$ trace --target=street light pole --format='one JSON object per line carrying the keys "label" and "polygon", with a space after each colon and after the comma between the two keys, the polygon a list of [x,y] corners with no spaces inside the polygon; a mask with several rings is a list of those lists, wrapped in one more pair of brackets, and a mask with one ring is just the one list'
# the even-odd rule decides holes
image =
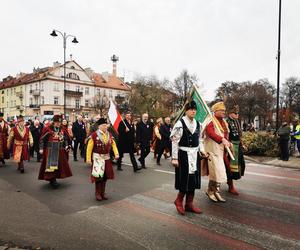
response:
{"label": "street light pole", "polygon": [[75,36],[71,35],[68,35],[64,32],[63,34],[61,31],[57,30],[54,29],[50,35],[54,37],[58,36],[57,35],[56,31],[57,32],[62,36],[63,40],[64,58],[64,69],[63,67],[64,73],[64,105],[63,110],[64,114],[64,118],[66,118],[66,46],[67,38],[69,37],[73,37],[72,43],[78,43],[78,42]]}
{"label": "street light pole", "polygon": [[278,131],[279,125],[279,102],[280,84],[280,57],[281,51],[280,51],[281,33],[281,0],[279,0],[279,16],[278,33],[278,43],[277,60],[277,96],[276,113],[276,131]]}

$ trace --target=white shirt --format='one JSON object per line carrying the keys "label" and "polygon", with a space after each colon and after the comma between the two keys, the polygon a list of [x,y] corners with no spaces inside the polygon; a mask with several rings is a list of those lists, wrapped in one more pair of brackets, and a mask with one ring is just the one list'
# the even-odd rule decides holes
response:
{"label": "white shirt", "polygon": [[[171,133],[170,137],[172,141],[172,158],[174,159],[178,159],[178,157],[179,141],[180,141],[183,134],[183,125],[181,121],[179,120],[178,120],[172,130]],[[195,119],[192,120],[192,121],[187,117],[185,116],[182,118],[190,132],[193,134],[195,131],[197,127],[197,123]],[[202,138],[202,126],[200,122],[200,129],[199,144],[198,151],[204,151],[203,139]]]}

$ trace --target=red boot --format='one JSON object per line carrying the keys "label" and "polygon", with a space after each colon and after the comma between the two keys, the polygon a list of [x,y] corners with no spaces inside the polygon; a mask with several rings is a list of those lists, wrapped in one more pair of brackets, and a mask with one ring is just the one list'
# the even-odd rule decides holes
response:
{"label": "red boot", "polygon": [[187,195],[186,199],[185,210],[191,212],[199,214],[202,213],[201,209],[197,207],[196,208],[193,204],[194,194],[194,192],[189,192]]}
{"label": "red boot", "polygon": [[185,213],[185,211],[183,207],[183,201],[185,194],[181,192],[179,192],[175,201],[174,202],[174,203],[179,214],[184,215]]}
{"label": "red boot", "polygon": [[239,194],[234,186],[233,181],[232,179],[228,179],[228,185],[229,189],[228,187],[228,192],[235,195],[239,195]]}
{"label": "red boot", "polygon": [[95,182],[95,194],[96,200],[100,201],[104,200],[103,199],[101,195],[102,191],[102,185],[101,187],[102,183],[100,182]]}
{"label": "red boot", "polygon": [[103,200],[108,200],[108,198],[105,194],[106,181],[104,182],[105,181],[101,182],[101,195]]}

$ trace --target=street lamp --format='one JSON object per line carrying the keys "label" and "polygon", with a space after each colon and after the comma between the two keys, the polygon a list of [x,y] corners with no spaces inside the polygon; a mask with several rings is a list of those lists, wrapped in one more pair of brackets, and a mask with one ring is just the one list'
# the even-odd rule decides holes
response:
{"label": "street lamp", "polygon": [[62,36],[63,40],[64,58],[64,118],[66,118],[66,42],[68,37],[72,37],[73,38],[72,43],[78,43],[78,41],[76,37],[72,35],[67,35],[65,32],[63,33],[58,30],[56,30],[54,29],[50,35],[54,37],[58,36],[56,32],[57,32]]}
{"label": "street lamp", "polygon": [[276,131],[278,131],[279,125],[279,102],[280,84],[280,56],[281,52],[280,49],[281,31],[281,0],[279,0],[279,15],[278,22],[279,20],[278,27],[278,42],[277,59],[277,95],[276,112]]}

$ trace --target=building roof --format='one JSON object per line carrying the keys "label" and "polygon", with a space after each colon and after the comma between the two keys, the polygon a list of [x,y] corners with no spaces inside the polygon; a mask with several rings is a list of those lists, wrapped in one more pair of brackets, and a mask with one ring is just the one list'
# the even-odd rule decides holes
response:
{"label": "building roof", "polygon": [[92,79],[95,83],[96,88],[97,87],[113,89],[121,90],[126,91],[130,91],[130,87],[119,78],[117,76],[111,75],[110,74],[106,76],[103,75],[99,73],[95,73],[92,75]]}

